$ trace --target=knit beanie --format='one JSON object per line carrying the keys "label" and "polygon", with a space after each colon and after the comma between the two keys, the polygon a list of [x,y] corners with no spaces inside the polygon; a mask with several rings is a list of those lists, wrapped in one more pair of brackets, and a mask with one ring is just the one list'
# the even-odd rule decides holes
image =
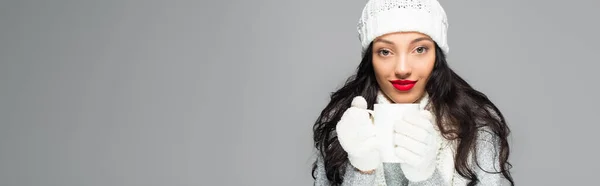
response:
{"label": "knit beanie", "polygon": [[433,39],[446,55],[449,51],[447,40],[447,32],[448,26],[447,17],[445,12],[437,0],[368,0],[363,10],[359,21],[357,27],[360,42],[361,42],[363,56],[371,42],[378,37],[389,33],[400,32],[408,32],[412,31],[421,33],[427,35]]}

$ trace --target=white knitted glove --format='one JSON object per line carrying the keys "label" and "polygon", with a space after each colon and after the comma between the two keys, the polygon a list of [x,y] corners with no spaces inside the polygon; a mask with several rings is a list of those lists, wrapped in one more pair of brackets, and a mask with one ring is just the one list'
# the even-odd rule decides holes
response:
{"label": "white knitted glove", "polygon": [[350,163],[356,168],[362,171],[370,171],[376,169],[381,162],[378,147],[379,142],[376,136],[373,122],[370,118],[370,113],[373,111],[367,110],[367,102],[363,97],[358,96],[354,98],[353,97],[352,106],[346,110],[337,124],[336,128],[338,139],[343,149],[347,152]]}
{"label": "white knitted glove", "polygon": [[415,182],[424,181],[433,175],[437,165],[436,161],[439,149],[441,145],[441,137],[438,131],[434,127],[432,114],[426,110],[416,111],[408,113],[394,124],[394,135],[395,153],[403,162],[401,164],[401,168],[408,180]]}

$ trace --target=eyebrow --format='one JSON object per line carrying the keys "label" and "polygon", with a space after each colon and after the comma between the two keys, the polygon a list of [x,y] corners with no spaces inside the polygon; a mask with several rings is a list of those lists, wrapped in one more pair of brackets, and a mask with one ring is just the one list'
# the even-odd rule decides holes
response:
{"label": "eyebrow", "polygon": [[[427,37],[419,37],[421,38],[414,39],[414,40],[409,43],[412,44],[413,44],[420,41],[427,40],[433,42],[433,40]],[[394,42],[387,40],[379,38],[380,39],[376,39],[375,42],[381,42],[386,43],[391,45],[395,45]]]}
{"label": "eyebrow", "polygon": [[433,42],[433,40],[431,38],[427,37],[420,37],[422,38],[418,38],[412,41],[411,40],[411,44],[421,41],[425,40]]}

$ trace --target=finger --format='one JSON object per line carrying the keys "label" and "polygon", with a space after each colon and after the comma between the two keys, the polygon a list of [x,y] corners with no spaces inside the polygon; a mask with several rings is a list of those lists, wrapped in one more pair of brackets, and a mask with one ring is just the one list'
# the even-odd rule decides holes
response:
{"label": "finger", "polygon": [[394,144],[398,146],[398,147],[402,147],[409,150],[415,154],[418,155],[423,155],[425,151],[427,146],[426,143],[420,142],[413,139],[405,135],[400,134],[396,134],[395,136],[394,134]]}
{"label": "finger", "polygon": [[360,96],[355,96],[357,97],[354,97],[351,103],[351,107],[353,107],[361,109],[367,109],[367,103],[364,97]]}
{"label": "finger", "polygon": [[371,124],[372,126],[372,122],[370,118],[370,113],[365,109],[355,108],[357,107],[350,107],[352,108],[348,108],[345,114],[348,116],[344,119],[351,121],[350,122],[354,123],[359,126],[362,125],[366,125]]}
{"label": "finger", "polygon": [[411,114],[404,115],[402,118],[402,120],[417,127],[424,129],[427,131],[431,131],[432,128],[433,130],[433,123],[425,117],[419,113],[409,113]]}
{"label": "finger", "polygon": [[419,161],[420,162],[421,157],[418,155],[407,149],[403,147],[396,147],[395,150],[396,156],[405,163],[412,165],[416,165]]}
{"label": "finger", "polygon": [[394,127],[394,132],[397,133],[405,135],[412,138],[417,141],[424,142],[430,134],[430,132],[424,129],[408,123],[403,122],[395,124]]}

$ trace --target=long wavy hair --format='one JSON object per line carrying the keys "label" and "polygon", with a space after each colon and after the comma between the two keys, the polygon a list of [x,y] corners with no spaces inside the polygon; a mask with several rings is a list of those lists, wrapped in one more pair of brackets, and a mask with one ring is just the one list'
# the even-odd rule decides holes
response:
{"label": "long wavy hair", "polygon": [[[436,43],[436,55],[435,64],[426,86],[426,90],[430,97],[429,107],[436,118],[436,122],[445,138],[451,140],[458,140],[455,159],[455,169],[461,176],[470,180],[469,186],[476,185],[480,181],[469,163],[469,154],[475,158],[477,130],[482,127],[488,127],[499,139],[500,150],[499,157],[500,172],[513,185],[515,185],[509,170],[513,166],[508,162],[509,150],[507,139],[510,132],[503,115],[495,105],[481,92],[474,89],[462,78],[453,71],[448,65],[444,54]],[[379,88],[372,63],[372,42],[365,52],[355,74],[348,78],[343,87],[331,94],[329,104],[322,110],[313,127],[314,137],[314,144],[323,160],[327,178],[332,185],[340,185],[343,181],[343,176],[348,164],[347,154],[339,143],[335,130],[337,123],[346,109],[350,107],[351,101],[355,96],[362,96],[366,99],[369,109],[373,109]],[[313,165],[312,175],[315,180],[316,161]]]}

